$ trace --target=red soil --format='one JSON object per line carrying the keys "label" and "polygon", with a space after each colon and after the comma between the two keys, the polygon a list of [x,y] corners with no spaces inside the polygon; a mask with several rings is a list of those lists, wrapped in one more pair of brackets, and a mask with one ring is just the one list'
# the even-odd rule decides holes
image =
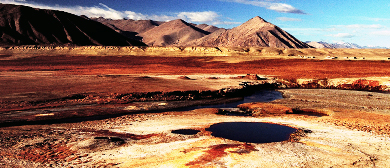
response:
{"label": "red soil", "polygon": [[277,59],[270,59],[258,60],[236,63],[229,63],[218,61],[213,61],[213,57],[141,57],[137,56],[115,57],[114,56],[104,57],[90,56],[92,57],[80,56],[69,57],[67,56],[43,56],[39,57],[29,58],[18,60],[10,60],[0,61],[0,71],[60,71],[72,74],[139,74],[156,73],[181,75],[199,73],[244,74],[251,74],[274,75],[284,78],[327,78],[350,77],[387,76],[390,74],[390,62],[386,61],[351,61],[329,60]]}

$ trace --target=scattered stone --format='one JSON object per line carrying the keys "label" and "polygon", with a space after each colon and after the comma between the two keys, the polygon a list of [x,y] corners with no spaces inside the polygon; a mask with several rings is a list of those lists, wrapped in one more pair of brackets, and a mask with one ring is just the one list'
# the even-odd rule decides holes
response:
{"label": "scattered stone", "polygon": [[218,108],[218,113],[216,113],[222,115],[235,116],[248,116],[252,115],[252,113],[247,111],[244,111],[239,108],[220,108],[219,110]]}
{"label": "scattered stone", "polygon": [[332,110],[324,109],[301,109],[297,108],[293,109],[293,111],[294,114],[299,114],[313,116],[319,116],[317,117],[324,116],[331,116],[334,112]]}
{"label": "scattered stone", "polygon": [[178,79],[191,80],[193,80],[187,76],[181,76],[179,77],[178,78]]}
{"label": "scattered stone", "polygon": [[245,76],[232,77],[232,79],[241,79],[256,80],[265,80],[268,78],[264,78],[260,77],[256,74],[250,75],[252,74],[248,74]]}

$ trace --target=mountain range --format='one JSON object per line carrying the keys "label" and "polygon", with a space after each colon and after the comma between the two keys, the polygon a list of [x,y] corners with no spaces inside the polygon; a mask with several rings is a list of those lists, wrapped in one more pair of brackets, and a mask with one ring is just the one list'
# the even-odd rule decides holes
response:
{"label": "mountain range", "polygon": [[143,42],[150,46],[196,46],[219,47],[266,47],[289,48],[310,48],[310,46],[300,41],[280,28],[272,24],[257,16],[253,18],[241,25],[232,29],[219,28],[214,26],[205,24],[197,25],[192,23],[188,23],[180,19],[167,22],[146,21],[122,20],[112,20],[101,18],[96,18],[92,19],[102,23],[120,32],[127,32],[127,34],[136,35],[136,37],[132,37],[128,36],[129,38],[142,39]]}
{"label": "mountain range", "polygon": [[180,19],[165,22],[149,20],[132,20],[128,19],[114,20],[102,18],[89,18],[85,16],[80,16],[60,11],[33,8],[24,6],[4,4],[0,4],[0,45],[92,45],[115,46],[196,46],[219,47],[266,47],[289,48],[312,48],[307,44],[300,41],[290,34],[278,27],[257,16],[237,27],[230,29],[219,28],[211,25],[203,24],[193,24]]}
{"label": "mountain range", "polygon": [[100,23],[87,18],[60,11],[39,9],[24,6],[4,4],[0,4],[0,44],[3,45],[78,45],[107,45],[118,46],[141,45],[146,45],[139,41],[133,40],[124,37],[110,28]]}
{"label": "mountain range", "polygon": [[386,47],[372,46],[363,46],[357,45],[359,44],[345,42],[329,43],[321,41],[319,42],[312,41],[308,41],[307,44],[315,48],[342,48],[359,49],[387,49]]}

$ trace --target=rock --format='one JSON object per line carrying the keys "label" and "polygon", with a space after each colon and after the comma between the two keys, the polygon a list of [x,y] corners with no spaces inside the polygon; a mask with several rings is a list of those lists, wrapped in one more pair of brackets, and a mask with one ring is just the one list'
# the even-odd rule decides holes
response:
{"label": "rock", "polygon": [[293,113],[295,114],[299,114],[315,116],[330,116],[334,114],[334,111],[333,111],[329,109],[303,109],[295,108],[297,109],[293,109]]}
{"label": "rock", "polygon": [[180,79],[190,80],[192,79],[187,76],[181,76],[177,78]]}
{"label": "rock", "polygon": [[238,108],[221,108],[217,110],[219,111],[218,112],[217,114],[225,115],[234,116],[246,116],[251,115],[251,113],[247,111],[244,111]]}
{"label": "rock", "polygon": [[256,80],[265,80],[268,78],[262,78],[257,75],[258,74],[252,74],[254,75],[250,74],[248,74],[245,76],[232,77],[232,79],[241,79]]}
{"label": "rock", "polygon": [[250,111],[252,112],[252,116],[274,115],[290,114],[294,111],[290,108],[282,105],[266,103],[261,103],[256,102],[252,103],[247,103],[239,105],[237,107],[244,111]]}

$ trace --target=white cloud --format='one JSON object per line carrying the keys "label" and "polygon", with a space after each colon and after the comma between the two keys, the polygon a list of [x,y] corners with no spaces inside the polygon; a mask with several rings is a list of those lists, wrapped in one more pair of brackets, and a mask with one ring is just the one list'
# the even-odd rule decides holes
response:
{"label": "white cloud", "polygon": [[52,6],[36,3],[31,1],[21,0],[0,0],[0,3],[7,4],[11,4],[29,6],[35,8],[45,9],[56,10],[64,11],[70,13],[78,15],[85,15],[89,17],[101,17],[115,19],[122,19],[126,16],[125,12],[118,11],[111,8],[101,3],[99,4],[100,6],[87,7],[79,6]]}
{"label": "white cloud", "polygon": [[125,11],[124,13],[126,14],[126,18],[136,20],[143,20],[147,19],[147,16],[144,15],[140,13],[138,13],[131,11]]}
{"label": "white cloud", "polygon": [[334,27],[344,28],[353,29],[377,29],[384,28],[385,26],[378,24],[367,25],[361,24],[353,24],[351,25],[335,25]]}
{"label": "white cloud", "polygon": [[349,33],[339,33],[337,34],[327,35],[329,36],[343,38],[351,38],[356,36]]}
{"label": "white cloud", "polygon": [[148,15],[131,11],[120,11],[113,9],[102,3],[99,3],[99,6],[86,7],[82,6],[51,6],[43,4],[36,3],[32,1],[20,0],[0,0],[0,3],[9,4],[21,5],[28,6],[36,8],[44,9],[59,10],[78,15],[84,15],[90,17],[103,17],[109,19],[122,19],[124,18],[136,20],[144,20],[148,19],[160,21],[168,21],[178,19],[182,19],[189,22],[207,23],[216,25],[223,24],[227,25],[232,24],[240,24],[237,22],[230,22],[221,20],[222,17],[217,13],[213,11],[193,12],[184,12],[176,13],[172,15]]}
{"label": "white cloud", "polygon": [[379,18],[365,17],[361,17],[362,20],[377,21],[375,22],[384,21],[390,21],[390,19],[388,18]]}
{"label": "white cloud", "polygon": [[390,36],[390,30],[384,30],[382,31],[375,31],[370,33],[371,35],[384,36]]}
{"label": "white cloud", "polygon": [[280,17],[276,18],[277,20],[284,21],[302,21],[302,19],[296,18],[281,17]]}
{"label": "white cloud", "polygon": [[[284,28],[284,30],[295,31],[302,31],[302,32],[307,31],[311,31],[330,32],[361,32],[373,30],[384,29],[387,27],[379,24],[366,25],[362,24],[353,24],[351,25],[335,25],[325,28]],[[280,17],[282,18],[276,18],[279,20],[284,20],[288,21],[290,19],[288,18]],[[290,21],[293,21],[294,18],[290,18],[293,19]]]}
{"label": "white cloud", "polygon": [[182,12],[177,15],[180,18],[184,20],[187,20],[193,22],[211,22],[216,20],[220,17],[216,12],[210,11],[207,11],[203,12]]}
{"label": "white cloud", "polygon": [[273,0],[219,0],[222,1],[233,2],[250,5],[261,7],[263,7],[267,9],[276,11],[282,13],[289,13],[302,14],[306,14],[305,12],[294,7],[288,4],[283,3],[279,3],[271,2]]}
{"label": "white cloud", "polygon": [[239,25],[243,23],[241,22],[236,22],[222,21],[215,21],[210,24],[215,25]]}
{"label": "white cloud", "polygon": [[270,6],[266,8],[272,10],[274,10],[278,12],[287,13],[288,13],[305,14],[307,14],[301,10],[297,9],[294,7],[288,4],[278,3],[270,3]]}

